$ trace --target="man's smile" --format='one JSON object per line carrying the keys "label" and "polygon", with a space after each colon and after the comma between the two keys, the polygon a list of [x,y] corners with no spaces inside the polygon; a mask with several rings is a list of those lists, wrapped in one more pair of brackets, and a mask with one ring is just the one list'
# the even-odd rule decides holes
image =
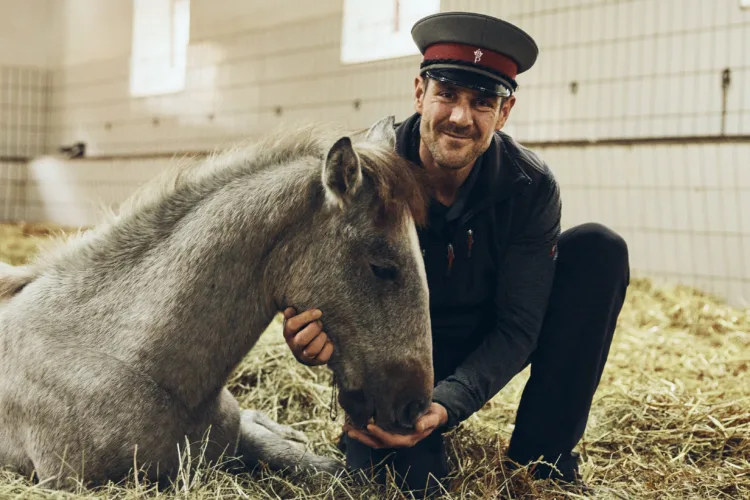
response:
{"label": "man's smile", "polygon": [[459,140],[471,140],[471,137],[467,136],[456,135],[449,132],[442,132],[443,134],[448,136],[454,139]]}

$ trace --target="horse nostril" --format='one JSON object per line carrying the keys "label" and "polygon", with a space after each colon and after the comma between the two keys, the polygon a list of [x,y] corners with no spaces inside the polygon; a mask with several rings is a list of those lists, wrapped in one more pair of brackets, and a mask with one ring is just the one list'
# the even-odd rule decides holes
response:
{"label": "horse nostril", "polygon": [[400,423],[403,426],[408,427],[412,427],[416,422],[418,418],[427,407],[426,401],[419,399],[421,400],[414,400],[407,404],[404,408],[401,416]]}

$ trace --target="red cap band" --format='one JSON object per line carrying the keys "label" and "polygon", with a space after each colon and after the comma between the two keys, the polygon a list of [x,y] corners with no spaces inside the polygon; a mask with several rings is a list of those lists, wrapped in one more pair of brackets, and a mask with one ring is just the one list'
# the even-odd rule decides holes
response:
{"label": "red cap band", "polygon": [[454,43],[436,43],[428,47],[425,51],[424,56],[424,60],[442,59],[450,59],[459,60],[491,68],[513,79],[516,78],[518,70],[517,64],[511,59],[499,53],[474,46]]}

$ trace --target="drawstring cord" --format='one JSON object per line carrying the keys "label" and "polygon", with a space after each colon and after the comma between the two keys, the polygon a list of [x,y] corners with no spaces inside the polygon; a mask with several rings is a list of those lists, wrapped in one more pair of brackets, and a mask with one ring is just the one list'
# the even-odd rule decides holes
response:
{"label": "drawstring cord", "polygon": [[[447,262],[446,275],[450,275],[455,258],[455,252],[452,243],[447,244]],[[467,232],[466,242],[467,252],[467,258],[470,259],[471,255],[472,248],[474,243],[473,230],[470,228]]]}
{"label": "drawstring cord", "polygon": [[[448,243],[447,248],[447,257],[446,276],[450,275],[453,265],[455,258],[455,251],[452,243]],[[467,258],[471,259],[472,248],[474,244],[474,234],[472,229],[468,229],[466,238]],[[425,258],[426,254],[426,249],[422,247],[421,252],[423,259]]]}
{"label": "drawstring cord", "polygon": [[454,251],[452,244],[448,244],[447,249],[447,255],[448,263],[446,273],[448,275],[450,274],[455,256]]}

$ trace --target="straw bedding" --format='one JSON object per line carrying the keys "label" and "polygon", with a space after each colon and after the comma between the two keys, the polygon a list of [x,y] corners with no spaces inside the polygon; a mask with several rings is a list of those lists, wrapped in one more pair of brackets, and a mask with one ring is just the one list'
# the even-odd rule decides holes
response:
{"label": "straw bedding", "polygon": [[[446,498],[703,498],[750,498],[750,310],[740,311],[696,290],[685,287],[659,288],[646,278],[633,280],[584,438],[579,446],[583,461],[581,470],[592,491],[582,494],[565,490],[551,482],[531,481],[527,470],[510,471],[502,465],[503,452],[512,428],[516,405],[528,373],[520,374],[480,412],[447,437],[454,474],[447,486]],[[228,385],[243,406],[263,409],[273,417],[304,431],[311,439],[311,447],[320,453],[337,454],[336,442],[343,417],[340,410],[332,421],[330,375],[324,367],[309,368],[295,362],[282,340],[278,317],[233,375]],[[403,498],[393,483],[381,488],[359,483],[353,479],[269,473],[263,470],[235,477],[200,465],[200,457],[186,457],[185,468],[172,489],[158,492],[152,486],[132,481],[125,487],[112,485],[98,490],[81,490],[70,498],[141,498],[145,497],[214,498]],[[49,231],[43,226],[0,226],[0,260],[19,265],[31,256]],[[0,473],[0,497],[56,498],[60,496],[11,473]]]}

